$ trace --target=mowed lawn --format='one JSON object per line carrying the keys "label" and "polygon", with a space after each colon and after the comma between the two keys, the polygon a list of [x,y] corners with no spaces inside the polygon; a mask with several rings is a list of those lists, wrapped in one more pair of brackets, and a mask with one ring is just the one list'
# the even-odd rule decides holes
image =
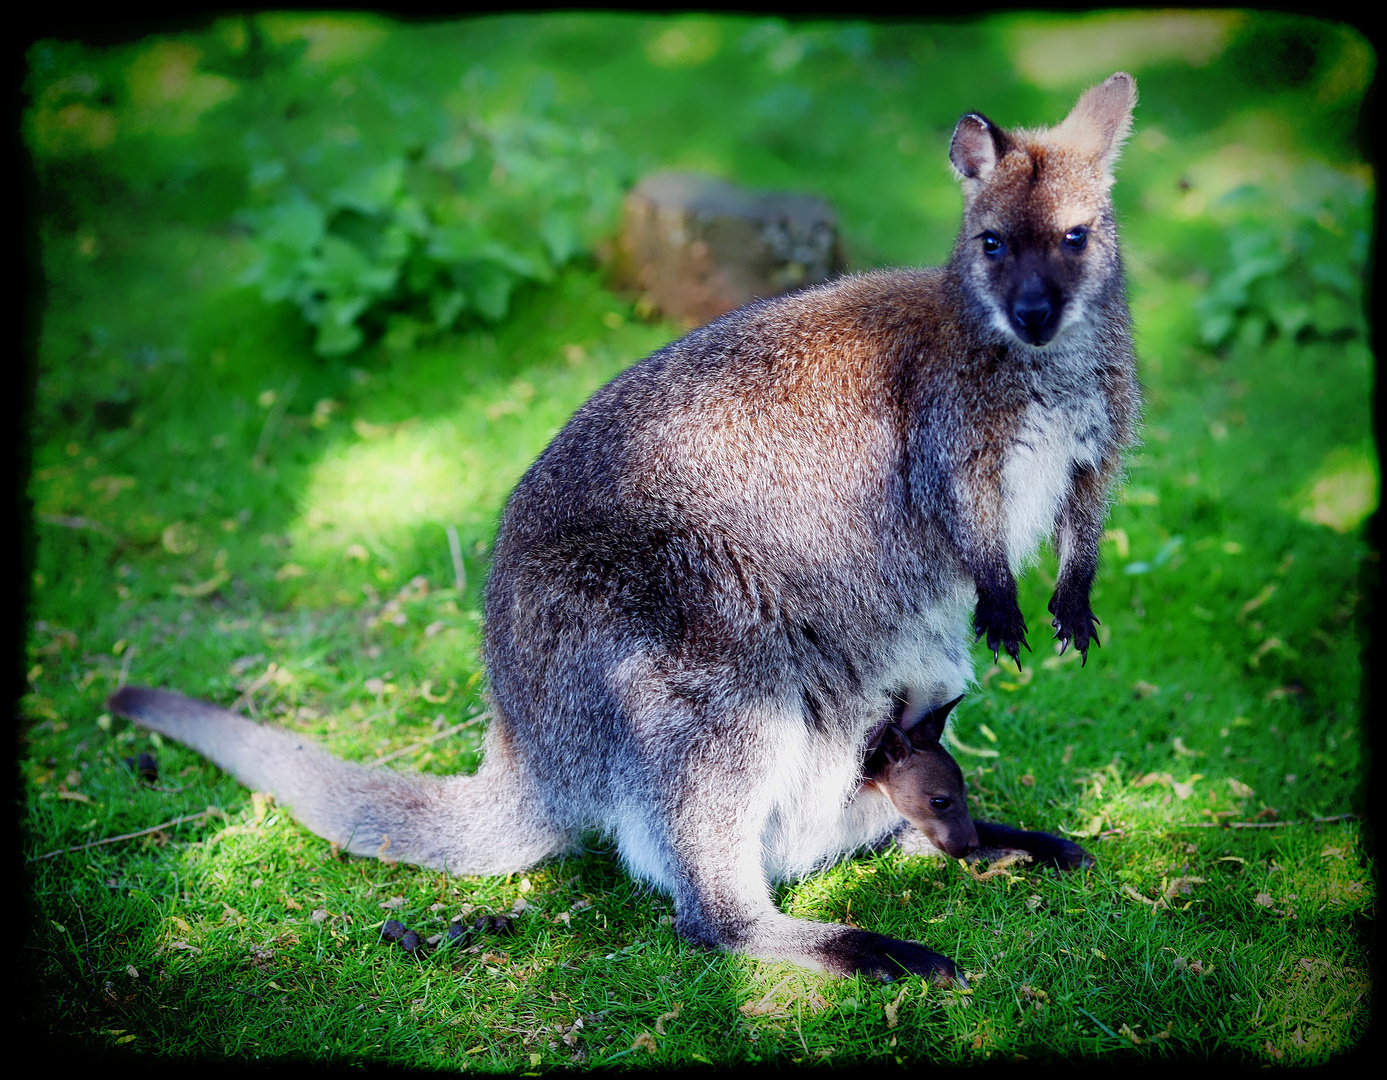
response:
{"label": "mowed lawn", "polygon": [[[1379,486],[1364,278],[1376,191],[1358,120],[1376,53],[1353,28],[1289,16],[1192,12],[903,24],[573,14],[405,24],[364,16],[265,16],[110,44],[40,41],[30,47],[24,134],[34,165],[42,316],[29,380],[32,526],[26,696],[18,703],[24,893],[20,1023],[64,1052],[526,1072],[597,1066],[928,1064],[1083,1058],[1277,1065],[1327,1063],[1354,1049],[1368,1027],[1375,876],[1365,820],[1364,649],[1379,565],[1371,531]],[[951,247],[961,201],[946,156],[957,116],[979,110],[1004,126],[1056,122],[1083,88],[1121,67],[1136,75],[1141,98],[1116,188],[1146,404],[1143,429],[1106,532],[1094,600],[1102,641],[1083,665],[1047,642],[1054,558],[1045,553],[1021,583],[1032,648],[1020,673],[977,649],[977,684],[951,720],[950,743],[966,773],[975,815],[1071,835],[1098,856],[1092,870],[1063,876],[1013,866],[984,879],[945,859],[862,857],[776,892],[785,911],[920,940],[956,959],[972,990],[842,980],[690,947],[673,933],[671,901],[627,877],[607,842],[510,878],[463,878],[342,855],[197,756],[106,713],[103,700],[122,682],[172,687],[310,735],[343,758],[445,774],[474,769],[487,718],[480,600],[498,515],[513,483],[574,409],[608,378],[679,334],[607,273],[621,190],[654,167],[698,168],[756,187],[808,191],[833,201],[852,268],[939,263]],[[379,210],[371,184],[427,164],[458,187],[421,190],[422,211],[503,239],[538,234],[472,277],[447,276],[459,249],[439,242],[391,279],[357,267],[338,308],[324,308],[312,282],[347,280],[276,249],[326,164],[342,162],[336,197],[360,230],[414,214],[409,194]],[[387,919],[417,933],[418,949],[381,940]]]}

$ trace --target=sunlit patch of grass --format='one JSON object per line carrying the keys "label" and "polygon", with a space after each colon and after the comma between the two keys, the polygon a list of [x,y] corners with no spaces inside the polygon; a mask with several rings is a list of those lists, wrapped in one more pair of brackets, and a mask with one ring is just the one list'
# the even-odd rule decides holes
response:
{"label": "sunlit patch of grass", "polygon": [[[361,62],[388,40],[392,26],[386,21],[369,14],[303,14],[276,12],[258,16],[256,22],[271,40],[281,45],[303,42],[307,45],[304,58],[310,65],[341,66]],[[243,24],[241,20],[230,19],[222,24],[223,33],[235,36]]]}
{"label": "sunlit patch of grass", "polygon": [[1366,448],[1355,451],[1337,447],[1326,458],[1309,487],[1301,496],[1300,518],[1331,528],[1340,533],[1346,533],[1356,529],[1377,508],[1380,483],[1376,461]]}
{"label": "sunlit patch of grass", "polygon": [[1115,70],[1140,71],[1144,68],[1174,61],[1203,68],[1222,52],[1243,17],[1234,12],[1150,12],[1093,15],[1084,19],[1053,23],[1031,17],[1016,18],[1006,30],[1013,63],[1030,81],[1047,88],[1082,86],[1097,82]]}
{"label": "sunlit patch of grass", "polygon": [[[357,579],[377,590],[400,586],[396,569],[428,564],[449,568],[434,579],[456,577],[448,557],[447,526],[457,528],[466,579],[479,585],[499,508],[524,470],[577,406],[622,368],[667,338],[668,329],[632,323],[612,308],[614,297],[592,294],[592,281],[585,275],[567,274],[560,295],[607,306],[593,336],[542,327],[528,336],[527,351],[538,361],[523,374],[508,378],[484,373],[510,341],[481,333],[423,351],[404,397],[387,397],[335,422],[333,441],[318,458],[305,483],[298,517],[288,530],[296,563],[313,572],[296,585],[301,602],[322,602]],[[429,400],[431,377],[454,382],[466,371],[472,386],[460,394],[450,390],[447,402],[395,419],[413,396]]]}

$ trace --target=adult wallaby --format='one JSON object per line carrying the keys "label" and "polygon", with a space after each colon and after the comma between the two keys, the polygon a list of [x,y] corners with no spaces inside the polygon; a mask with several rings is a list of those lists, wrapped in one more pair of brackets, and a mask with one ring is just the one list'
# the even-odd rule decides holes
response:
{"label": "adult wallaby", "polygon": [[[898,727],[907,732],[968,684],[972,633],[1017,659],[1026,634],[1013,577],[1044,537],[1053,536],[1061,568],[1050,608],[1059,641],[1085,653],[1094,633],[1088,598],[1111,487],[1135,423],[1139,398],[1109,185],[1136,98],[1134,80],[1120,72],[1084,94],[1065,121],[1051,130],[1006,132],[974,113],[958,121],[949,152],[964,189],[964,223],[947,267],[859,275],[738,310],[680,339],[618,376],[580,409],[520,481],[502,517],[486,592],[486,660],[493,717],[477,775],[442,779],[341,763],[301,738],[164,691],[124,688],[111,708],[193,747],[253,787],[272,791],[308,828],[350,850],[465,874],[511,873],[572,847],[585,831],[610,835],[629,871],[673,894],[678,929],[689,941],[846,974],[956,976],[952,961],[923,946],[852,927],[794,919],[775,908],[767,882],[802,875],[893,836],[908,850],[936,850],[877,786],[861,784],[867,738],[899,699]],[[1022,848],[1032,834],[1007,830]]]}

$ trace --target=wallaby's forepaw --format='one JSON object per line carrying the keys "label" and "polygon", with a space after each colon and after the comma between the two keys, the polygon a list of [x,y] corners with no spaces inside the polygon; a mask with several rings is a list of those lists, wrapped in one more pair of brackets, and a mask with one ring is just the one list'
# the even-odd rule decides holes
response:
{"label": "wallaby's forepaw", "polygon": [[1049,853],[1043,856],[1037,853],[1032,853],[1037,862],[1042,865],[1048,865],[1064,870],[1086,869],[1096,865],[1096,858],[1080,846],[1060,837],[1042,833],[1037,835],[1043,837],[1053,845]]}
{"label": "wallaby's forepaw", "polygon": [[1095,628],[1100,622],[1090,609],[1086,597],[1076,597],[1058,592],[1049,600],[1048,609],[1055,617],[1050,624],[1056,629],[1055,638],[1060,641],[1061,655],[1071,643],[1083,658],[1080,666],[1086,665],[1087,651],[1090,643],[1102,647]]}
{"label": "wallaby's forepaw", "polygon": [[995,662],[999,657],[999,648],[1005,651],[1021,670],[1019,654],[1021,647],[1031,650],[1026,640],[1027,626],[1015,598],[996,598],[984,593],[979,596],[974,619],[974,627],[978,640],[986,636],[987,647],[993,651]]}
{"label": "wallaby's forepaw", "polygon": [[911,975],[919,975],[940,986],[968,987],[966,981],[949,958],[913,941],[898,939],[854,928],[845,928],[846,933],[827,947],[824,959],[825,967],[835,974],[846,976],[858,973],[885,983]]}
{"label": "wallaby's forepaw", "polygon": [[980,853],[990,849],[1001,851],[1021,851],[1030,855],[1035,867],[1047,866],[1064,870],[1086,869],[1096,864],[1095,857],[1077,844],[1053,834],[1022,830],[994,823],[977,821],[975,826],[979,839]]}
{"label": "wallaby's forepaw", "polygon": [[1096,864],[1096,857],[1078,845],[1061,837],[1038,832],[1029,834],[1027,846],[1036,866],[1048,866],[1063,870],[1087,869]]}

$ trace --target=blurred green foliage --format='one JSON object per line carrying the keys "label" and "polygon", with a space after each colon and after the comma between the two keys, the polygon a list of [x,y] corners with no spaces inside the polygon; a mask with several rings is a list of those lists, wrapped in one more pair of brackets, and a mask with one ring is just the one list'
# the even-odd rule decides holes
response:
{"label": "blurred green foliage", "polygon": [[[398,69],[310,62],[308,38],[275,33],[273,19],[226,23],[219,34],[206,35],[197,51],[172,49],[145,59],[150,75],[91,72],[46,85],[29,130],[48,179],[63,187],[59,159],[82,159],[66,187],[88,187],[94,170],[137,184],[150,168],[140,153],[95,154],[113,143],[116,117],[87,103],[125,82],[124,121],[161,111],[151,104],[171,82],[204,81],[202,139],[187,141],[179,172],[200,187],[209,173],[226,170],[243,176],[234,217],[253,237],[257,258],[244,276],[271,303],[289,299],[315,331],[315,348],[322,355],[348,354],[380,336],[395,351],[407,350],[423,334],[451,329],[465,312],[493,322],[505,317],[517,282],[551,282],[555,272],[609,231],[630,171],[607,138],[580,118],[555,106],[553,78],[537,78],[519,101],[505,102],[486,68],[475,64],[449,94]],[[70,48],[47,42],[35,51],[35,72],[75,59]],[[178,128],[178,117],[164,116],[162,126]],[[42,124],[54,112],[67,122]]]}
{"label": "blurred green foliage", "polygon": [[488,108],[485,69],[473,68],[455,98],[446,103],[368,70],[354,77],[329,72],[305,73],[298,61],[306,42],[273,48],[253,29],[247,49],[227,73],[259,72],[233,108],[247,133],[249,204],[237,217],[251,227],[260,257],[245,278],[259,285],[267,302],[290,298],[316,330],[315,349],[325,356],[352,352],[374,331],[396,352],[410,348],[421,333],[449,330],[466,311],[493,322],[506,316],[518,281],[550,282],[555,272],[609,229],[627,176],[611,146],[597,131],[554,109],[552,80],[539,80],[515,109]]}
{"label": "blurred green foliage", "polygon": [[1245,184],[1224,195],[1212,210],[1225,228],[1226,254],[1215,270],[1210,287],[1196,304],[1200,339],[1205,346],[1220,347],[1235,339],[1247,348],[1261,345],[1270,333],[1338,339],[1365,335],[1368,329],[1361,295],[1372,226],[1368,187],[1360,177],[1313,165],[1303,167],[1285,189],[1292,197],[1281,206],[1273,193],[1258,185]]}

